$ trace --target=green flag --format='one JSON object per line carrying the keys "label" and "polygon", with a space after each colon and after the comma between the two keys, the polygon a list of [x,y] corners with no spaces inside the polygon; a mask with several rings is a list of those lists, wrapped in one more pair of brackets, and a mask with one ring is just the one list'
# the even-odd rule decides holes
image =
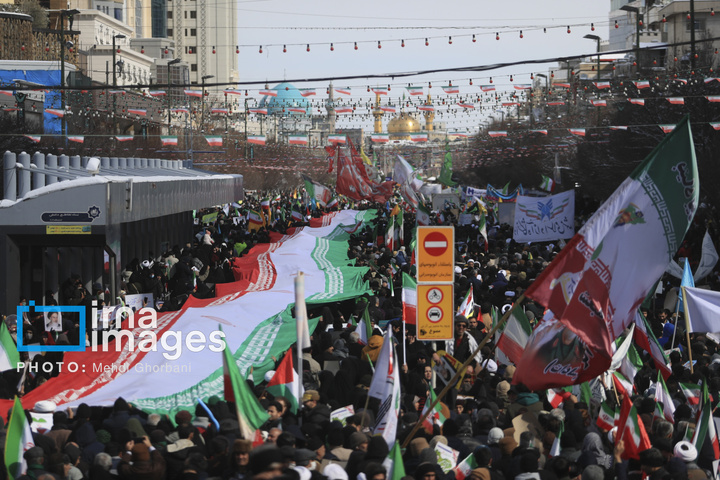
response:
{"label": "green flag", "polygon": [[240,425],[240,431],[244,439],[252,440],[255,436],[255,432],[268,418],[267,412],[261,405],[241,374],[229,347],[225,341],[225,347],[223,351],[223,367],[224,391],[225,401],[234,402],[237,412],[238,421]]}
{"label": "green flag", "polygon": [[386,480],[400,480],[406,475],[402,455],[400,444],[396,441],[382,465],[386,468]]}
{"label": "green flag", "polygon": [[33,447],[34,443],[30,426],[19,398],[15,396],[14,405],[12,409],[5,440],[5,463],[9,478],[13,480],[20,477],[25,472],[27,465],[23,455],[25,451]]}
{"label": "green flag", "polygon": [[440,174],[438,178],[439,183],[444,185],[450,187],[457,185],[457,182],[452,181],[452,155],[449,148],[449,143],[446,143],[446,152]]}

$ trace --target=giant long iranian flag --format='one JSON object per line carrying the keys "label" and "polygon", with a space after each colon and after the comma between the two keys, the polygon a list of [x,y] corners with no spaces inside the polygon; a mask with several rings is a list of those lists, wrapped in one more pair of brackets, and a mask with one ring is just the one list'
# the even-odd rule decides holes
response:
{"label": "giant long iranian flag", "polygon": [[[339,301],[370,292],[362,277],[367,273],[367,267],[351,267],[347,256],[349,233],[358,223],[372,219],[377,212],[344,210],[315,223],[316,227],[299,228],[286,235],[273,234],[272,243],[259,245],[238,260],[245,274],[242,281],[217,285],[216,298],[202,300],[191,297],[180,311],[159,314],[156,332],[159,339],[166,331],[179,338],[182,348],[181,352],[159,345],[156,351],[143,352],[135,348],[129,348],[129,339],[123,339],[121,351],[65,353],[64,366],[77,365],[79,370],[71,374],[66,367],[61,374],[24,396],[22,401],[27,409],[40,400],[50,400],[59,405],[75,406],[82,402],[92,405],[110,405],[121,396],[145,411],[172,414],[182,409],[193,409],[197,398],[207,400],[211,395],[223,395],[222,350],[210,351],[206,345],[198,351],[192,351],[187,345],[188,334],[193,331],[200,332],[207,338],[215,335],[221,324],[228,345],[235,347],[233,355],[242,376],[249,377],[252,366],[252,377],[259,382],[266,372],[274,367],[273,357],[278,358],[296,341],[296,325],[291,313],[294,302],[294,278],[298,271],[304,272],[306,301],[308,305]],[[132,332],[135,343],[144,329],[136,327]],[[0,402],[0,410],[5,411],[13,405],[11,401]],[[166,342],[175,346],[175,337]]]}
{"label": "giant long iranian flag", "polygon": [[[634,319],[635,312],[656,280],[661,276],[677,251],[697,208],[699,193],[699,184],[695,152],[689,121],[686,116],[617,189],[561,251],[558,256],[526,292],[526,296],[548,307],[563,324],[602,359],[601,363],[609,365],[612,354],[611,344]],[[552,368],[554,372],[570,371],[556,360],[551,365],[546,362],[526,375],[536,375],[545,369]],[[569,376],[567,384],[574,383]]]}

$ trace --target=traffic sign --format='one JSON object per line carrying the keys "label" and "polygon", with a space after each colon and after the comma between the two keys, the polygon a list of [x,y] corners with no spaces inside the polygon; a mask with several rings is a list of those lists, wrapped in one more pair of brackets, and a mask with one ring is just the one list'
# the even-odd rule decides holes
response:
{"label": "traffic sign", "polygon": [[453,337],[453,323],[454,319],[453,308],[453,284],[417,284],[417,336],[418,340],[451,340]]}
{"label": "traffic sign", "polygon": [[446,283],[452,283],[454,279],[454,226],[434,226],[432,227],[418,227],[417,246],[418,250],[417,259],[417,283],[431,283],[435,284]]}

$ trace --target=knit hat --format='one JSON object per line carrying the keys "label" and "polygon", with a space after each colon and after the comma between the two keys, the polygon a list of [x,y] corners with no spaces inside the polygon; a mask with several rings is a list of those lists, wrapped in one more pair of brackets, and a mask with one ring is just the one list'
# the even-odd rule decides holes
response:
{"label": "knit hat", "polygon": [[686,441],[680,441],[675,445],[674,450],[674,456],[682,460],[687,463],[694,461],[697,457],[698,453],[696,448],[690,442]]}
{"label": "knit hat", "polygon": [[513,377],[516,370],[516,366],[510,365],[506,367],[506,368],[503,375],[503,378],[509,381],[512,380]]}
{"label": "knit hat", "polygon": [[306,390],[303,396],[302,400],[303,402],[310,401],[316,401],[316,402],[320,400],[320,396],[318,392],[315,390]]}
{"label": "knit hat", "polygon": [[141,443],[135,443],[132,449],[132,458],[133,462],[150,461],[150,452],[148,448],[145,444]]}
{"label": "knit hat", "polygon": [[496,392],[498,396],[506,396],[509,391],[511,387],[508,381],[503,380],[497,384],[496,391]]}
{"label": "knit hat", "polygon": [[252,442],[249,440],[239,439],[235,439],[233,446],[233,453],[250,453],[252,450]]}
{"label": "knit hat", "polygon": [[604,473],[603,468],[597,465],[588,465],[582,472],[581,480],[604,480]]}
{"label": "knit hat", "polygon": [[356,432],[350,435],[348,444],[350,449],[353,450],[357,449],[357,447],[364,443],[368,443],[369,441],[368,436],[361,432]]}

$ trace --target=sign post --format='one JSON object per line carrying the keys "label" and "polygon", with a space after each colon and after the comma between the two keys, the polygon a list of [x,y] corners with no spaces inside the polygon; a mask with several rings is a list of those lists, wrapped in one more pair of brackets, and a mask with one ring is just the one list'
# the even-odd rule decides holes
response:
{"label": "sign post", "polygon": [[418,227],[417,256],[417,278],[418,282],[417,291],[418,306],[417,311],[417,328],[418,340],[451,340],[453,336],[454,304],[453,286],[454,276],[454,226],[433,226],[431,227]]}

